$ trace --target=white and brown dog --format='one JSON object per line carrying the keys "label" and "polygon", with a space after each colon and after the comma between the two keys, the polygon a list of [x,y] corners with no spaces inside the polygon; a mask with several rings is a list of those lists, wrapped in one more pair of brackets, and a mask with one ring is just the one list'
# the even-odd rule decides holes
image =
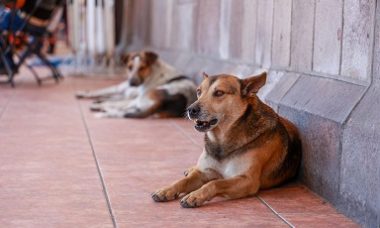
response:
{"label": "white and brown dog", "polygon": [[153,52],[142,51],[144,52],[130,53],[125,59],[127,67],[127,74],[128,80],[117,85],[106,88],[93,91],[81,91],[76,94],[77,98],[87,98],[98,99],[91,105],[90,109],[94,111],[99,111],[96,117],[107,117],[144,118],[153,115],[159,117],[179,117],[184,115],[187,106],[196,101],[196,87],[193,81],[187,77],[182,75],[173,67],[161,60],[157,54]]}

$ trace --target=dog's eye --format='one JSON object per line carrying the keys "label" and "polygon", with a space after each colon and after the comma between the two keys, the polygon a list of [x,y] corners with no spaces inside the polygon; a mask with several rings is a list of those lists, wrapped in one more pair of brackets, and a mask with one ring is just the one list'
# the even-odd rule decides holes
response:
{"label": "dog's eye", "polygon": [[201,95],[201,91],[202,90],[198,89],[196,91],[197,96],[199,97]]}
{"label": "dog's eye", "polygon": [[216,90],[214,93],[214,96],[219,97],[223,96],[225,93],[224,92],[220,90]]}

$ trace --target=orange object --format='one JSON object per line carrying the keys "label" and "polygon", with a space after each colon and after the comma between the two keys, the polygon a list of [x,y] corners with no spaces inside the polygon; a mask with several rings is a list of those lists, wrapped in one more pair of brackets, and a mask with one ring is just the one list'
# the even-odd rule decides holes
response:
{"label": "orange object", "polygon": [[10,8],[13,8],[14,7],[14,3],[16,3],[15,8],[17,8],[18,9],[23,7],[26,1],[27,0],[17,0],[15,1],[7,1],[7,3],[5,5]]}

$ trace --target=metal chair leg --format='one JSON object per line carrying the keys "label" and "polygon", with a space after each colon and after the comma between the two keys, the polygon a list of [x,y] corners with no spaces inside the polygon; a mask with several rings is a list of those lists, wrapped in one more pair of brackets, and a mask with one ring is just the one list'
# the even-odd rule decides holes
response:
{"label": "metal chair leg", "polygon": [[13,78],[14,78],[14,74],[12,72],[9,76],[9,77],[8,81],[13,89],[15,86],[15,84]]}
{"label": "metal chair leg", "polygon": [[40,53],[36,53],[36,54],[47,67],[49,67],[49,68],[53,74],[53,77],[58,84],[60,77],[62,77],[60,73],[60,71],[59,73],[55,66],[51,64],[51,63],[43,54],[39,52]]}
{"label": "metal chair leg", "polygon": [[28,64],[25,64],[26,66],[31,72],[35,78],[37,82],[37,83],[40,87],[42,83],[42,81],[39,77],[37,73],[34,69],[33,67]]}
{"label": "metal chair leg", "polygon": [[11,87],[13,88],[15,87],[14,80],[13,81],[14,77],[14,73],[15,74],[8,62],[4,54],[2,53],[0,53],[2,64],[3,62],[3,66],[4,66],[8,76],[8,78],[7,82],[10,83]]}
{"label": "metal chair leg", "polygon": [[19,64],[22,65],[20,64],[25,64],[25,65],[30,71],[36,80],[38,85],[40,86],[42,83],[42,81],[37,73],[32,66],[31,66],[25,62],[24,61],[26,58],[26,55],[27,55],[31,53],[29,52],[30,53],[25,53],[27,54],[22,56],[20,56],[20,55],[16,53],[16,55],[19,60]]}

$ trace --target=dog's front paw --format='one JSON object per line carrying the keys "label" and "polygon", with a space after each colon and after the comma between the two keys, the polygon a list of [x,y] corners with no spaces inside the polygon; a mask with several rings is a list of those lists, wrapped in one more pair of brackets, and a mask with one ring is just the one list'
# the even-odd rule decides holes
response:
{"label": "dog's front paw", "polygon": [[107,114],[109,113],[100,112],[97,113],[96,114],[95,112],[94,117],[98,119],[104,118],[108,118],[111,117]]}
{"label": "dog's front paw", "polygon": [[99,99],[101,98],[97,99],[94,101],[93,100],[93,104],[100,104],[106,101],[104,100],[106,99]]}
{"label": "dog's front paw", "polygon": [[203,205],[206,200],[206,198],[201,195],[198,191],[197,191],[190,193],[182,198],[180,202],[181,206],[184,208],[193,208],[198,207],[202,205]]}
{"label": "dog's front paw", "polygon": [[166,201],[174,200],[178,198],[179,194],[178,192],[171,188],[165,188],[158,190],[150,195],[153,197],[151,198],[156,202],[168,202]]}
{"label": "dog's front paw", "polygon": [[83,98],[88,98],[89,96],[89,92],[87,91],[77,91],[75,94],[76,98],[80,99]]}
{"label": "dog's front paw", "polygon": [[102,104],[103,103],[92,103],[90,106],[90,110],[96,112],[104,111]]}

